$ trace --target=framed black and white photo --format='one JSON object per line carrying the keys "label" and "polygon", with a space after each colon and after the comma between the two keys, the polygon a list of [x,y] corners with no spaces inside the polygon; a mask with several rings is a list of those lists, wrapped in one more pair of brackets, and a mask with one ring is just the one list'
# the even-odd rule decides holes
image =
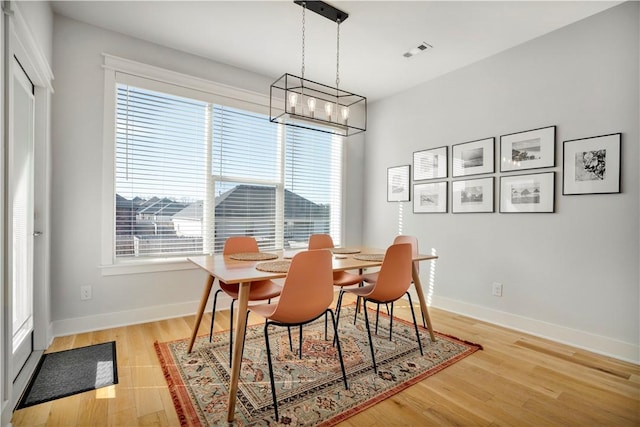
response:
{"label": "framed black and white photo", "polygon": [[452,182],[452,213],[479,213],[494,212],[494,177],[455,181]]}
{"label": "framed black and white photo", "polygon": [[410,199],[409,191],[410,165],[405,165],[401,166],[391,167],[387,169],[387,201],[392,202],[405,201],[409,201]]}
{"label": "framed black and white photo", "polygon": [[500,213],[550,213],[554,212],[554,204],[555,172],[547,172],[534,174],[503,176],[500,179]]}
{"label": "framed black and white photo", "polygon": [[414,184],[414,213],[447,213],[447,181],[444,182],[426,183]]}
{"label": "framed black and white photo", "polygon": [[538,129],[500,136],[500,144],[501,172],[516,171],[521,170],[542,168],[555,166],[555,140],[556,126],[552,126]]}
{"label": "framed black and white photo", "polygon": [[564,141],[563,148],[563,161],[564,165],[563,190],[564,195],[620,193],[621,161],[621,133],[614,134]]}
{"label": "framed black and white photo", "polygon": [[419,151],[413,153],[413,181],[442,178],[447,178],[447,165],[448,161],[447,156],[447,146],[437,148]]}
{"label": "framed black and white photo", "polygon": [[494,173],[494,152],[495,138],[489,138],[480,140],[452,145],[452,176],[457,177],[490,173]]}

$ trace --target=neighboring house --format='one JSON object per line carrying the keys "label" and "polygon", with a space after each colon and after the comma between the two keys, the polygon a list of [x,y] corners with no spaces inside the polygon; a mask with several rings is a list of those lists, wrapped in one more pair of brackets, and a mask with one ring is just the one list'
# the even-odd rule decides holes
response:
{"label": "neighboring house", "polygon": [[[262,247],[273,247],[275,243],[275,202],[276,192],[274,187],[247,185],[239,185],[216,198],[215,219],[215,251],[221,251],[225,241],[229,236],[242,235],[254,236]],[[315,233],[328,233],[330,225],[330,206],[317,204],[297,194],[285,189],[284,194],[284,247],[288,248],[300,241],[307,242],[309,235]]]}
{"label": "neighboring house", "polygon": [[203,211],[203,201],[198,201],[188,205],[183,209],[175,214],[172,218],[173,227],[177,236],[182,237],[202,237]]}
{"label": "neighboring house", "polygon": [[[186,205],[167,198],[160,199],[156,197],[146,200],[138,199],[129,200],[117,194],[116,201],[116,236],[117,254],[124,256],[136,256],[147,253],[160,253],[192,250],[196,252],[202,250],[203,224],[203,200]],[[262,247],[275,247],[276,192],[274,187],[251,185],[239,185],[217,197],[215,201],[215,252],[222,251],[226,239],[231,236],[243,235],[254,236]],[[328,233],[330,228],[330,206],[317,204],[286,189],[284,195],[284,214],[285,218],[284,241],[285,248],[298,246],[300,242],[306,243],[310,234],[319,233]]]}

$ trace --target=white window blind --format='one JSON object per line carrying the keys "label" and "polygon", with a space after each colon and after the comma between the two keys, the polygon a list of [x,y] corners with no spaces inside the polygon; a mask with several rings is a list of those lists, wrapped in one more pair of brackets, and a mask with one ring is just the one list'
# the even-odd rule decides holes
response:
{"label": "white window blind", "polygon": [[246,235],[255,237],[260,247],[264,249],[282,247],[276,236],[277,222],[281,218],[278,211],[278,191],[281,187],[280,146],[278,135],[278,127],[269,121],[266,116],[233,108],[215,105],[213,112],[213,140],[212,159],[216,201],[215,216],[215,248],[217,253],[221,251],[227,238],[236,235]]}
{"label": "white window blind", "polygon": [[291,247],[306,245],[310,234],[331,234],[336,246],[341,245],[342,155],[342,139],[323,132],[293,127],[286,127],[285,150],[285,238]]}
{"label": "white window blind", "polygon": [[264,115],[236,108],[144,89],[117,83],[116,137],[115,258],[154,258],[220,252],[228,236],[247,235],[255,237],[263,250],[306,246],[309,235],[315,233],[331,233],[336,244],[340,244],[342,169],[342,138],[306,129],[286,128],[271,123]]}
{"label": "white window blind", "polygon": [[201,204],[205,196],[205,153],[207,141],[206,114],[207,103],[120,84],[117,88],[116,143],[115,257],[161,256],[202,252]]}

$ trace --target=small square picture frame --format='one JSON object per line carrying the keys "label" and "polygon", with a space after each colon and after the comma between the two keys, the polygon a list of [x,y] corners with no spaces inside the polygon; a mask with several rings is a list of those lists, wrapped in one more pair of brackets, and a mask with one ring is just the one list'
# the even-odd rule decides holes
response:
{"label": "small square picture frame", "polygon": [[416,181],[434,179],[446,178],[448,174],[448,147],[446,146],[436,148],[418,151],[413,153],[413,180]]}
{"label": "small square picture frame", "polygon": [[563,195],[606,194],[621,193],[621,133],[615,133],[606,135],[564,141],[563,146]]}
{"label": "small square picture frame", "polygon": [[410,201],[410,165],[404,165],[400,166],[390,167],[387,170],[387,202],[399,202]]}
{"label": "small square picture frame", "polygon": [[519,175],[508,175],[500,177],[500,213],[553,213],[555,208],[555,172],[543,172],[541,173]]}
{"label": "small square picture frame", "polygon": [[500,172],[506,172],[551,167],[555,167],[555,151],[556,125],[543,128],[536,129],[500,136],[500,159],[501,163]]}
{"label": "small square picture frame", "polygon": [[452,213],[491,213],[495,212],[494,203],[494,195],[495,177],[482,178],[453,181],[451,192],[451,203]]}
{"label": "small square picture frame", "polygon": [[448,181],[443,181],[441,182],[434,182],[414,184],[414,194],[413,213],[446,213],[448,210],[447,189]]}
{"label": "small square picture frame", "polygon": [[495,138],[494,137],[452,145],[452,177],[458,177],[491,173],[495,172],[494,159],[494,154]]}

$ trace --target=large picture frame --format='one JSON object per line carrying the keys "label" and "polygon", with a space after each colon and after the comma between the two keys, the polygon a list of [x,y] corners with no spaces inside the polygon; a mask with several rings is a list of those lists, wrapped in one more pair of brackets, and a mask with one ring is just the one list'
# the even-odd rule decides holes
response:
{"label": "large picture frame", "polygon": [[457,177],[481,174],[494,173],[494,153],[495,137],[452,145],[452,176]]}
{"label": "large picture frame", "polygon": [[621,171],[621,133],[612,134],[573,140],[563,141],[563,195],[594,194],[603,194],[620,193]]}
{"label": "large picture frame", "polygon": [[441,181],[443,182],[424,183],[414,184],[414,194],[413,213],[446,213],[448,208],[447,193],[447,181]]}
{"label": "large picture frame", "polygon": [[447,166],[448,160],[447,156],[448,152],[448,147],[445,146],[436,148],[419,151],[413,153],[413,180],[416,181],[442,178],[446,178],[448,174]]}
{"label": "large picture frame", "polygon": [[500,177],[500,213],[554,213],[555,189],[555,172],[545,172],[525,175],[509,175]]}
{"label": "large picture frame", "polygon": [[495,211],[494,206],[494,177],[454,181],[452,182],[451,199],[451,203],[452,213],[492,213]]}
{"label": "large picture frame", "polygon": [[556,125],[543,128],[536,129],[500,136],[500,146],[501,172],[513,171],[551,167],[555,167],[555,145]]}
{"label": "large picture frame", "polygon": [[409,180],[410,178],[410,165],[404,165],[400,166],[390,167],[387,170],[387,202],[395,202],[410,201],[410,196]]}

